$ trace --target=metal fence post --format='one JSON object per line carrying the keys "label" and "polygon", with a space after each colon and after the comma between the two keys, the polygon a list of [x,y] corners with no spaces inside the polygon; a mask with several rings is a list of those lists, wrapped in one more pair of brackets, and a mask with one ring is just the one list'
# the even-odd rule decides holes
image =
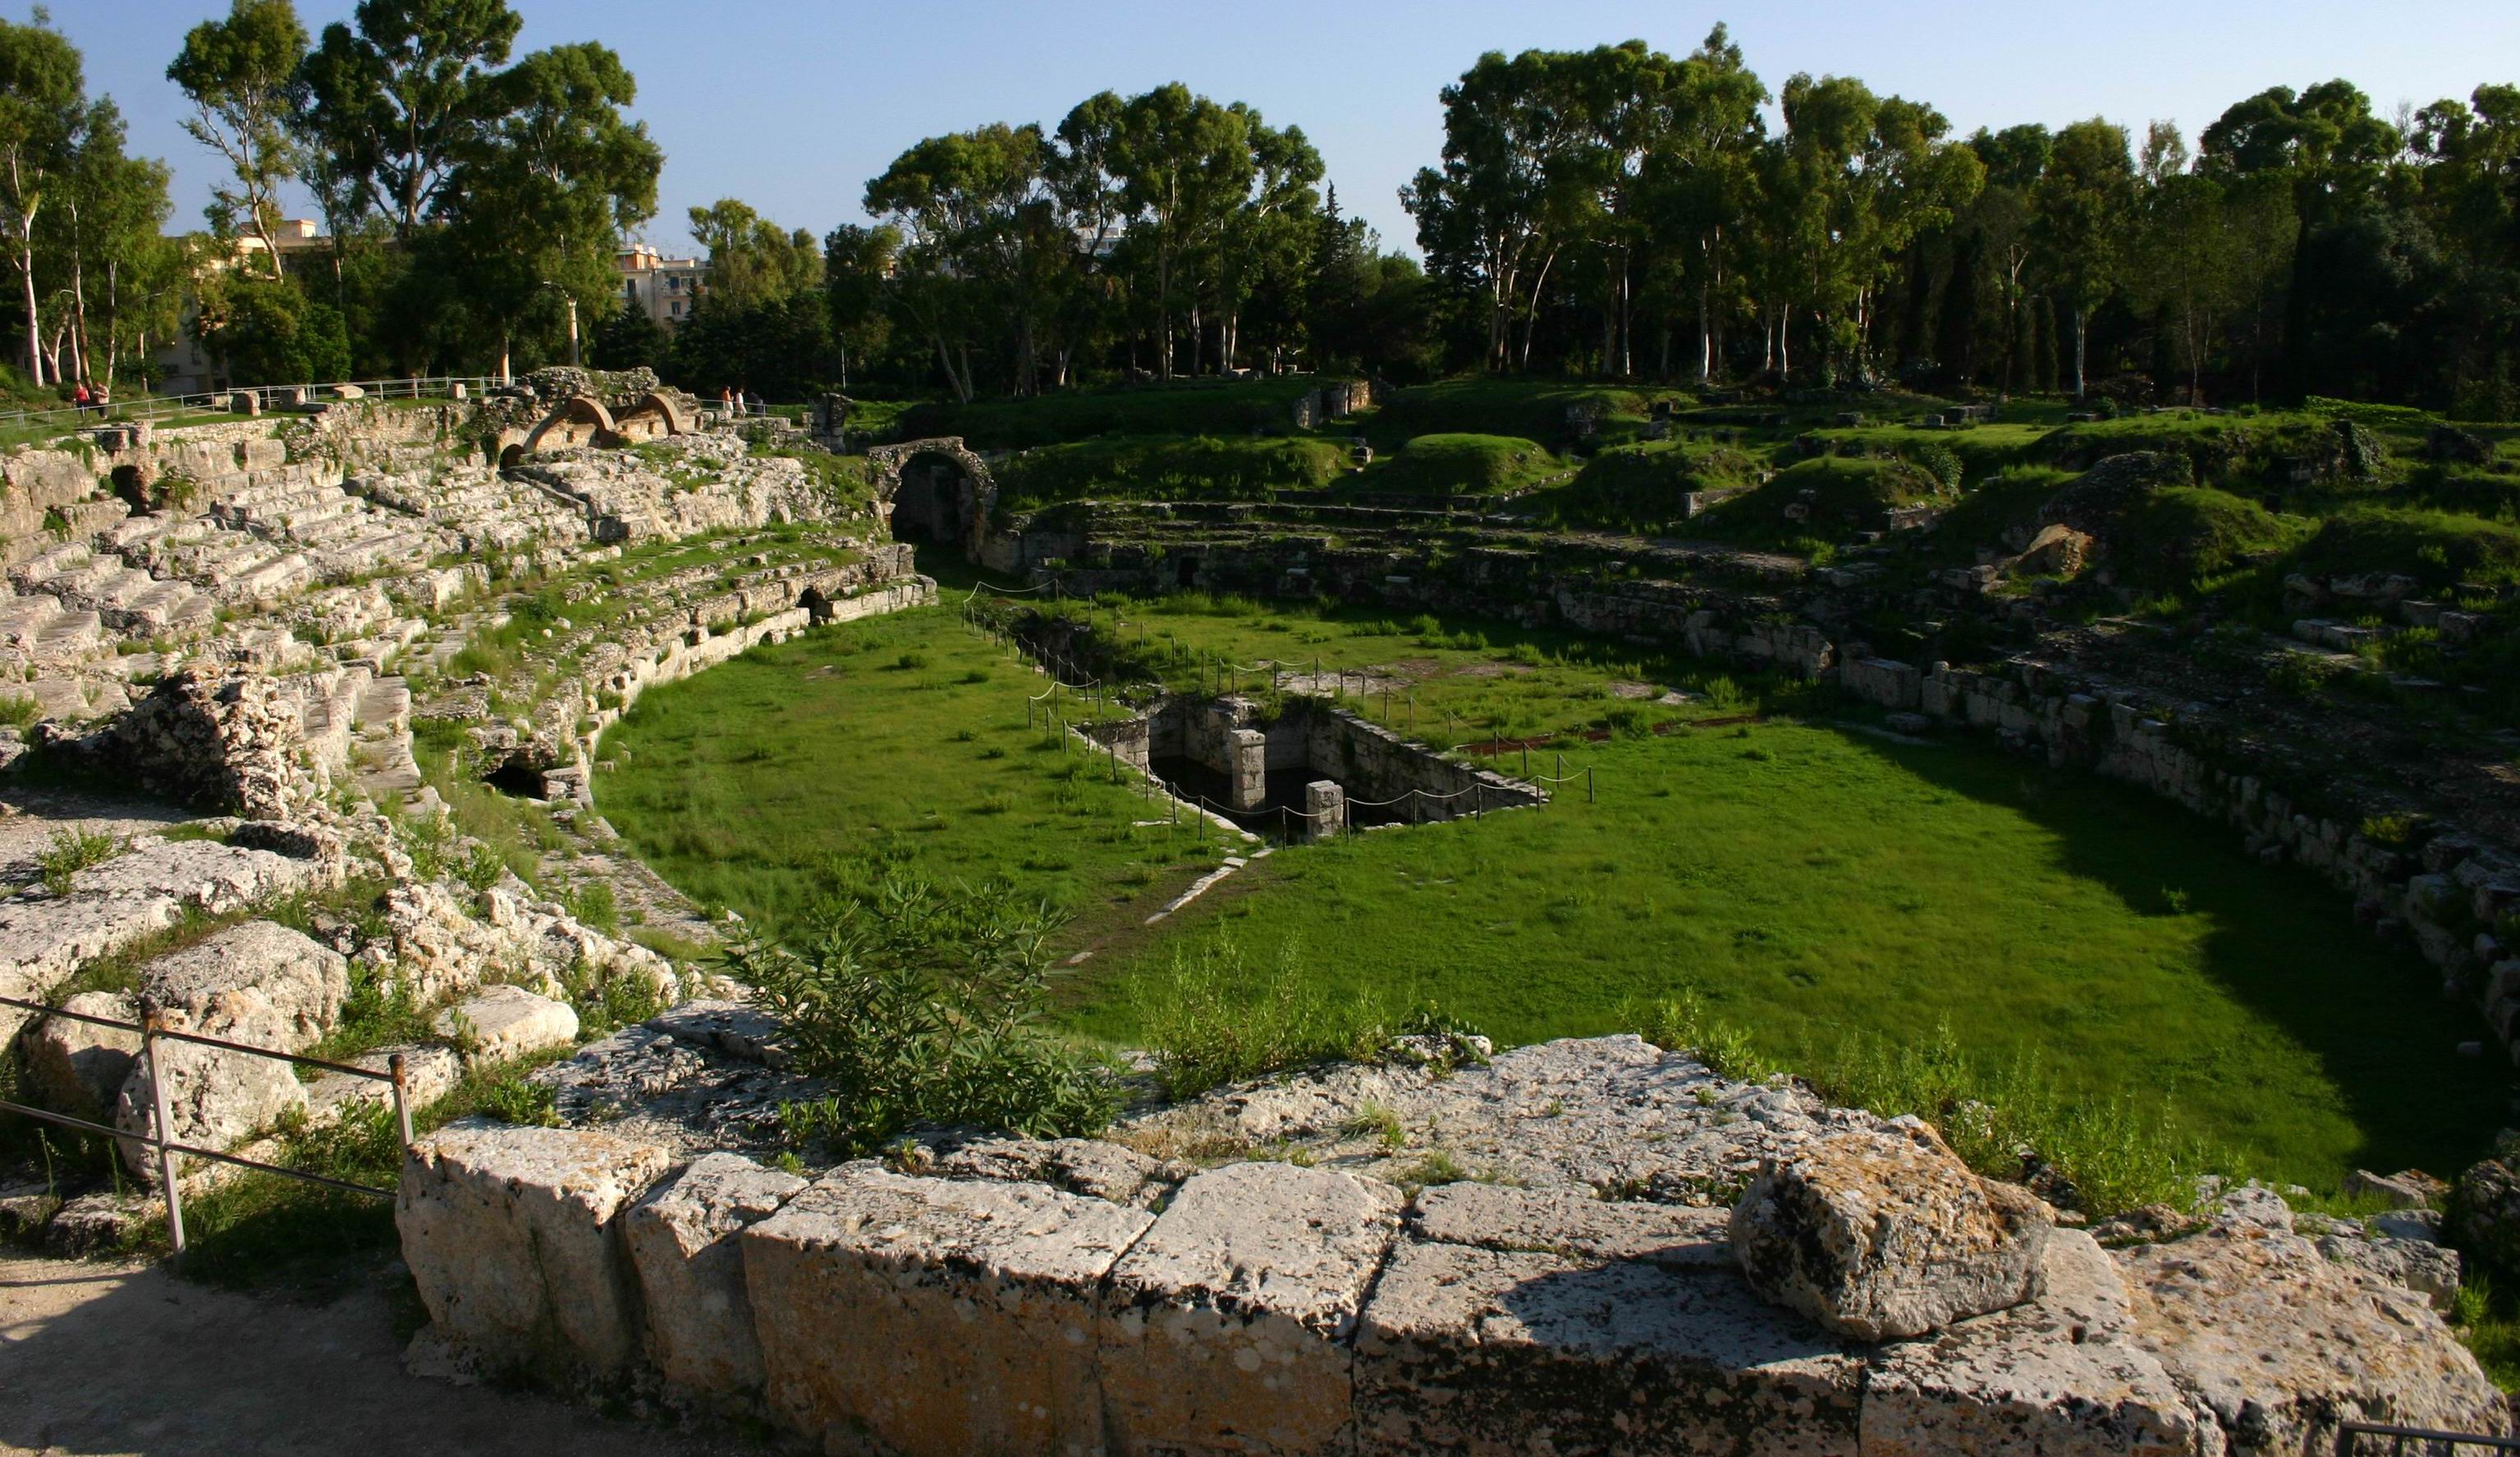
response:
{"label": "metal fence post", "polygon": [[175,1158],[171,1150],[171,1117],[167,1086],[158,1050],[158,1013],[152,1012],[143,1019],[143,1053],[153,1092],[153,1135],[161,1186],[166,1200],[168,1226],[173,1252],[181,1256],[187,1244],[181,1207],[181,1196],[177,1181]]}
{"label": "metal fence post", "polygon": [[405,1055],[398,1052],[389,1055],[388,1065],[400,1145],[407,1149],[414,1140],[408,1094]]}

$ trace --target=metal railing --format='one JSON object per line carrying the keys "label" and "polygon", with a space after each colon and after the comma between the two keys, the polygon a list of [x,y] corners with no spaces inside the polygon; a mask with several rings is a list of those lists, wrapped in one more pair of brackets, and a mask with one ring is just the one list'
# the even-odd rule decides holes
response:
{"label": "metal railing", "polygon": [[161,420],[202,413],[232,413],[236,397],[251,394],[267,408],[303,390],[311,402],[345,385],[359,388],[366,397],[384,399],[418,399],[445,397],[457,384],[472,389],[486,389],[508,384],[497,377],[442,377],[429,376],[382,380],[241,386],[226,389],[172,395],[151,395],[85,406],[68,405],[42,410],[22,410],[0,413],[0,431],[56,426],[66,433],[83,429]]}
{"label": "metal railing", "polygon": [[2334,1457],[2369,1457],[2384,1450],[2377,1442],[2365,1444],[2361,1437],[2386,1438],[2385,1451],[2392,1457],[2402,1457],[2410,1452],[2452,1453],[2462,1447],[2488,1451],[2520,1452],[2520,1437],[2464,1434],[2370,1422],[2347,1421],[2340,1424]]}
{"label": "metal railing", "polygon": [[405,1056],[399,1052],[389,1055],[387,1071],[377,1070],[169,1028],[154,1013],[135,1023],[70,1011],[28,1000],[0,996],[0,1005],[142,1035],[140,1063],[152,1089],[151,1127],[144,1135],[0,1098],[0,1110],[114,1139],[136,1138],[154,1149],[159,1181],[166,1197],[168,1231],[173,1252],[179,1255],[187,1249],[179,1180],[181,1157],[193,1157],[349,1192],[391,1199],[396,1191],[291,1168],[173,1140],[166,1082],[158,1073],[158,1043],[171,1040],[270,1059],[390,1084],[400,1145],[408,1147],[413,1139]]}

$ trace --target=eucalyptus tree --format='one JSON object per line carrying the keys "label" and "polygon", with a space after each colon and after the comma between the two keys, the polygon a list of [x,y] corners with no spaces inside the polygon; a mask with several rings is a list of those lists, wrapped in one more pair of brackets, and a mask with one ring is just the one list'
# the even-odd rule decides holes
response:
{"label": "eucalyptus tree", "polygon": [[472,152],[492,141],[503,111],[514,97],[498,80],[523,22],[503,0],[358,0],[351,23],[329,24],[301,67],[302,104],[297,123],[308,145],[325,151],[338,168],[341,183],[389,219],[398,240],[408,243],[448,201],[457,175]]}
{"label": "eucalyptus tree", "polygon": [[1511,324],[1518,312],[1525,324],[1520,360],[1527,367],[1541,292],[1566,241],[1580,153],[1588,138],[1562,55],[1530,49],[1512,58],[1490,51],[1440,94],[1445,111],[1445,140],[1440,167],[1422,168],[1402,192],[1401,202],[1417,220],[1419,245],[1436,270],[1486,296],[1488,320],[1484,368],[1501,369],[1512,364]]}
{"label": "eucalyptus tree", "polygon": [[37,292],[38,229],[54,186],[74,159],[88,115],[81,57],[38,10],[30,24],[0,21],[0,229],[4,227],[22,289],[29,381],[39,386],[48,381]]}
{"label": "eucalyptus tree", "polygon": [[1040,126],[996,124],[915,143],[866,187],[863,205],[900,237],[889,299],[905,323],[933,345],[941,369],[960,399],[968,403],[977,392],[970,353],[991,323],[1013,322],[1018,374],[1028,383],[1034,355],[1035,301],[1020,286],[1042,263],[1041,254],[1066,246],[1042,223],[1054,209],[1045,170],[1049,150]]}
{"label": "eucalyptus tree", "polygon": [[607,316],[615,295],[614,258],[618,239],[653,214],[662,155],[642,124],[622,114],[636,99],[636,81],[611,49],[589,41],[532,53],[490,83],[491,113],[497,119],[483,145],[470,150],[446,182],[447,213],[469,305],[488,339],[496,339],[504,372],[512,342],[535,316],[555,322],[559,307],[571,304],[588,324]]}
{"label": "eucalyptus tree", "polygon": [[2074,327],[2073,393],[2079,399],[2087,395],[2089,325],[2092,312],[2118,291],[2127,270],[2138,193],[2136,165],[2126,128],[2096,117],[2069,125],[2057,133],[2049,161],[2033,194],[2034,233],[2041,245],[2053,291],[2070,311]]}
{"label": "eucalyptus tree", "polygon": [[1268,327],[1273,357],[1299,340],[1301,321],[1300,299],[1319,239],[1320,185],[1325,173],[1324,160],[1299,127],[1270,128],[1257,111],[1235,103],[1250,152],[1252,184],[1249,192],[1226,217],[1219,237],[1215,285],[1219,305],[1219,368],[1233,370],[1239,352],[1244,311],[1257,295],[1276,302]]}
{"label": "eucalyptus tree", "polygon": [[214,186],[208,215],[217,235],[250,234],[261,242],[271,278],[282,277],[282,263],[275,231],[280,212],[279,191],[299,169],[299,145],[292,131],[297,72],[309,41],[291,0],[233,0],[228,17],[194,25],[166,73],[196,109],[182,123],[187,135],[218,155],[227,164],[234,184]]}
{"label": "eucalyptus tree", "polygon": [[693,238],[706,250],[710,264],[704,299],[710,304],[739,310],[822,289],[824,256],[813,235],[805,230],[785,230],[738,199],[722,199],[706,207],[692,207],[687,211]]}
{"label": "eucalyptus tree", "polygon": [[67,306],[56,313],[56,333],[65,337],[71,361],[66,374],[112,384],[122,358],[146,359],[150,338],[170,336],[175,326],[181,246],[161,233],[171,211],[168,168],[161,162],[125,155],[126,129],[118,110],[110,99],[100,98],[87,109],[76,147],[57,185],[54,203],[38,230]]}
{"label": "eucalyptus tree", "polygon": [[1668,116],[1655,145],[1642,159],[1645,216],[1653,234],[1679,243],[1666,256],[1661,273],[1669,281],[1673,302],[1690,298],[1697,331],[1695,377],[1707,381],[1720,366],[1725,319],[1735,308],[1740,288],[1738,256],[1750,238],[1745,223],[1754,204],[1756,158],[1765,133],[1760,111],[1769,94],[1723,24],[1717,24],[1695,52],[1682,60],[1664,98]]}
{"label": "eucalyptus tree", "polygon": [[1112,142],[1111,162],[1133,221],[1128,236],[1129,250],[1152,275],[1159,378],[1170,381],[1175,372],[1175,297],[1187,292],[1195,370],[1200,328],[1197,283],[1184,274],[1221,246],[1236,214],[1249,199],[1257,169],[1245,112],[1197,96],[1180,83],[1169,83],[1125,102]]}

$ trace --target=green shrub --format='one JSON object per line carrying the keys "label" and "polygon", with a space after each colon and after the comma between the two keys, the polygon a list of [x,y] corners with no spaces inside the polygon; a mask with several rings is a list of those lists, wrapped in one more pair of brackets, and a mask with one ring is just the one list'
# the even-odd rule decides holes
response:
{"label": "green shrub", "polygon": [[30,695],[0,693],[0,724],[23,730],[38,721],[42,712],[39,702]]}
{"label": "green shrub", "polygon": [[1021,905],[1005,885],[945,888],[898,866],[839,868],[840,891],[806,918],[806,931],[786,945],[749,935],[731,946],[724,959],[729,974],[755,988],[791,1039],[796,1070],[831,1082],[830,1098],[792,1110],[790,1134],[814,1137],[844,1156],[869,1153],[914,1122],[967,1124],[1039,1138],[1090,1134],[1105,1126],[1116,1105],[1111,1083],[1099,1062],[1042,1030],[1050,960],[1045,941],[1057,923],[1046,907]]}
{"label": "green shrub", "polygon": [[1366,999],[1336,1004],[1302,971],[1296,946],[1285,945],[1275,962],[1265,967],[1252,964],[1231,937],[1221,934],[1198,944],[1176,946],[1169,975],[1140,982],[1135,990],[1141,1020],[1161,1085],[1169,1098],[1182,1099],[1273,1070],[1328,1059],[1370,1057],[1389,1039],[1376,1005]]}
{"label": "green shrub", "polygon": [[37,864],[43,886],[55,895],[68,895],[76,873],[112,857],[120,848],[119,842],[111,834],[61,829],[55,832],[47,848],[37,855]]}
{"label": "green shrub", "polygon": [[567,896],[567,907],[574,919],[591,928],[612,934],[617,934],[620,923],[615,891],[608,882],[591,881],[574,888]]}

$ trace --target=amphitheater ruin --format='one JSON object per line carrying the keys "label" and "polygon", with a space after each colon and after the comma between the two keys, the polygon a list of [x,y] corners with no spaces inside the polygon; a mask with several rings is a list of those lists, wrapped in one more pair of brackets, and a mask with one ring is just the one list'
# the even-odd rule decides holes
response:
{"label": "amphitheater ruin", "polygon": [[[72,1251],[155,1237],[174,1194],[206,1198],[237,1171],[173,1144],[269,1162],[297,1137],[532,1058],[548,1118],[419,1120],[393,1197],[400,1253],[427,1312],[412,1370],[525,1379],[570,1400],[641,1394],[696,1423],[744,1424],[826,1452],[1982,1454],[2330,1452],[2348,1422],[2499,1434],[2511,1413],[2448,1318],[2462,1281],[2440,1180],[2370,1176],[2370,1214],[2316,1214],[2261,1185],[2207,1183],[2191,1204],[2091,1216],[2064,1188],[1973,1173],[1930,1125],[1831,1104],[1792,1077],[1728,1078],[1688,1052],[1616,1034],[1504,1048],[1443,1030],[1397,1038],[1378,1061],[1320,1064],[1169,1102],[1143,1089],[1098,1139],[921,1127],[873,1158],[807,1162],[782,1118],[824,1093],[779,1024],[692,946],[723,929],[630,852],[594,803],[607,734],[649,693],[763,648],[941,602],[911,544],[1066,597],[1197,588],[1542,622],[1823,684],[1909,734],[1975,730],[2036,763],[2091,769],[2230,828],[2235,851],[2304,866],[2429,959],[2475,1011],[2478,1041],[2514,1034],[2520,968],[2487,933],[2520,904],[2520,861],[2452,825],[2408,847],[2314,812],[2217,756],[2174,693],[2033,660],[1991,673],[1887,660],[1831,627],[1828,601],[1858,585],[1677,544],[1515,541],[1479,511],[1348,503],[1076,502],[1010,512],[988,458],[943,436],[846,454],[843,403],[808,423],[730,419],[647,378],[552,369],[480,398],[332,402],[176,430],[122,426],[0,457],[0,668],[23,724],[0,732],[10,775],[0,826],[0,993],[19,1097],[117,1134],[119,1170],[81,1189],[39,1178],[0,1190],[11,1230]],[[1167,694],[1056,732],[1170,805],[1278,816],[1286,839],[1536,811],[1582,788],[1435,751],[1353,710],[1318,669],[1265,674],[1268,693]],[[442,763],[549,818],[555,877],[539,887],[438,813]],[[1109,646],[1075,618],[1002,618],[1022,660],[1084,681]],[[2481,1147],[2454,1212],[2483,1241],[2520,1226],[2520,1175]],[[348,1004],[380,986],[428,1034],[345,1049]],[[684,939],[659,950],[588,915],[592,888]],[[1366,403],[1345,385],[1302,404],[1306,426]],[[250,1047],[342,1064],[309,1081]],[[1474,1176],[1430,1175],[1429,1147]],[[595,1036],[597,1009],[642,1008]]]}

